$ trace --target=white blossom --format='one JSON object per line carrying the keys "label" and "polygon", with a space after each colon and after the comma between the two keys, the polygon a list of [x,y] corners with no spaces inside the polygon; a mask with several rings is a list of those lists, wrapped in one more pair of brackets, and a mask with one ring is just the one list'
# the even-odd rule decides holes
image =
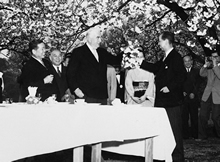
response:
{"label": "white blossom", "polygon": [[203,36],[206,35],[207,30],[206,29],[202,31],[201,30],[197,31],[197,35],[199,36]]}
{"label": "white blossom", "polygon": [[135,26],[135,32],[139,34],[142,33],[142,32],[138,26]]}
{"label": "white blossom", "polygon": [[208,20],[206,23],[207,28],[208,27],[212,27],[212,26],[214,23],[214,21]]}

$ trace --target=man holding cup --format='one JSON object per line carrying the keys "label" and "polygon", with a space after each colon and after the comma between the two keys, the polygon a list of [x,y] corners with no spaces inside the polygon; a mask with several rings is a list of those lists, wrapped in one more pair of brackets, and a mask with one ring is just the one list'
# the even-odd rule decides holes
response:
{"label": "man holding cup", "polygon": [[49,97],[53,94],[56,94],[56,90],[55,86],[52,82],[54,78],[50,69],[51,69],[51,64],[48,60],[44,59],[45,57],[45,45],[43,41],[41,40],[34,40],[29,43],[29,48],[31,53],[31,57],[23,67],[22,70],[21,77],[20,75],[21,81],[21,88],[22,100],[24,103],[26,97],[28,96],[28,87],[37,87],[37,89],[36,96],[41,97],[41,101],[43,101]]}

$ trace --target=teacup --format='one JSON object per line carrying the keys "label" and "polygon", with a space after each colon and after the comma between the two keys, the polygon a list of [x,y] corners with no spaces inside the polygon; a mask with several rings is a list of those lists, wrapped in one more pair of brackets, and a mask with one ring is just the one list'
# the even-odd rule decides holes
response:
{"label": "teacup", "polygon": [[75,104],[80,104],[80,105],[85,103],[85,99],[76,99],[75,102]]}

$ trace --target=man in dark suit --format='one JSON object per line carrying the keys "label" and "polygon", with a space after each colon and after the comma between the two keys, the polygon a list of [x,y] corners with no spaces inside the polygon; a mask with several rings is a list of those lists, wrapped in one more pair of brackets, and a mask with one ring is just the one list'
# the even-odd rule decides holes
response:
{"label": "man in dark suit", "polygon": [[[199,103],[198,92],[199,86],[201,82],[201,79],[199,75],[199,69],[197,69],[193,67],[193,63],[192,56],[188,55],[187,55],[183,57],[184,65],[187,73],[185,83],[184,81],[183,92],[184,98],[182,114],[183,133],[183,137],[184,139],[188,139],[190,137],[197,139],[198,137],[198,111]],[[189,129],[189,120],[190,118],[191,128],[192,129]]]}
{"label": "man in dark suit", "polygon": [[185,78],[185,70],[182,58],[180,54],[174,49],[173,45],[174,41],[174,34],[166,31],[159,36],[159,44],[161,48],[165,53],[165,57],[154,64],[143,61],[138,60],[140,64],[140,67],[151,72],[155,74],[156,95],[155,102],[155,107],[162,107],[166,110],[176,142],[176,146],[172,154],[173,162],[184,162],[183,142],[182,137],[182,126],[181,109],[183,94],[182,88]]}
{"label": "man in dark suit", "polygon": [[26,101],[25,98],[29,94],[28,92],[28,88],[29,86],[34,87],[38,87],[36,95],[40,95],[41,97],[41,101],[43,101],[49,97],[53,94],[56,94],[56,90],[55,86],[52,82],[54,78],[50,69],[51,69],[51,64],[48,60],[44,59],[45,55],[45,45],[43,41],[41,40],[32,40],[34,41],[30,42],[29,47],[31,53],[31,57],[23,67],[22,70],[21,77],[20,77],[22,84],[22,97],[23,95],[22,101]]}
{"label": "man in dark suit", "polygon": [[56,99],[58,102],[65,101],[69,101],[71,99],[73,103],[74,97],[75,96],[71,94],[69,89],[68,88],[66,76],[66,67],[62,64],[63,58],[63,56],[61,52],[57,49],[52,49],[49,57],[51,61],[52,65],[52,70],[51,68],[52,73],[54,76],[53,82],[56,86],[57,90]]}
{"label": "man in dark suit", "polygon": [[114,56],[101,47],[100,49],[101,37],[100,27],[95,27],[88,30],[86,37],[86,44],[73,50],[69,63],[67,71],[67,77],[68,83],[71,93],[75,93],[77,97],[82,98],[84,97],[87,103],[98,103],[106,105],[108,96],[107,91],[107,64],[113,65],[114,64],[120,64],[122,57],[122,55]]}

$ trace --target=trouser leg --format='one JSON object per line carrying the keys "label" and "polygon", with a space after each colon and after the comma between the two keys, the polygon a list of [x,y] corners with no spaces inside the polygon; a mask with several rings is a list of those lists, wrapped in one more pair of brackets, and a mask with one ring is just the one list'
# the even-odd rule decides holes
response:
{"label": "trouser leg", "polygon": [[207,130],[209,117],[210,117],[210,113],[212,106],[212,99],[211,94],[210,96],[206,102],[202,101],[201,104],[201,106],[199,116],[199,137],[200,139],[204,139],[208,138]]}
{"label": "trouser leg", "polygon": [[182,130],[182,125],[181,110],[181,106],[178,106],[174,107],[166,108],[166,110],[171,126],[175,139],[176,143],[176,146],[172,154],[173,162],[184,162],[184,156],[183,147]]}
{"label": "trouser leg", "polygon": [[198,138],[198,102],[194,100],[192,100],[189,105],[189,110],[191,125],[191,136],[194,138]]}
{"label": "trouser leg", "polygon": [[220,137],[220,104],[213,104],[212,111],[212,119],[214,123],[214,125],[216,132],[217,136]]}
{"label": "trouser leg", "polygon": [[182,109],[182,128],[183,138],[185,139],[189,138],[189,122],[188,124],[189,118],[189,106],[188,102],[185,101],[183,104]]}

